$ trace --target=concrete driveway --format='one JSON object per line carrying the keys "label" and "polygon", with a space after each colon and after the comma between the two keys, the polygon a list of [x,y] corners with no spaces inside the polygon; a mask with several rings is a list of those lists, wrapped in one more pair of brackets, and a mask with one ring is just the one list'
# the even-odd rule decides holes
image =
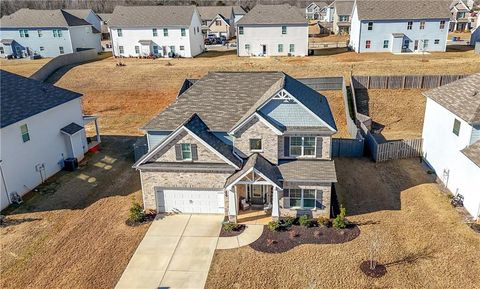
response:
{"label": "concrete driveway", "polygon": [[142,240],[115,288],[119,289],[134,288],[150,289],[165,288],[204,288],[210,266],[218,240],[221,226],[223,219],[223,215],[172,215],[153,221],[143,240]]}

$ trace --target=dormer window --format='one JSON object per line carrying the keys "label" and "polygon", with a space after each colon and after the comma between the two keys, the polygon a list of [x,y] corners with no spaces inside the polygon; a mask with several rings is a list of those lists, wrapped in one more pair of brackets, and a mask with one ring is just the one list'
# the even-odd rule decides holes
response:
{"label": "dormer window", "polygon": [[255,152],[262,151],[262,139],[258,138],[254,139],[250,139],[249,141],[250,145],[250,151]]}

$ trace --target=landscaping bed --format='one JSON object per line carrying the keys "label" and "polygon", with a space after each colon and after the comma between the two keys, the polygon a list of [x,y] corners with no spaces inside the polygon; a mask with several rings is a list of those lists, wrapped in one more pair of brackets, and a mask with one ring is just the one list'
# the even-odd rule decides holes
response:
{"label": "landscaping bed", "polygon": [[276,231],[272,231],[265,227],[261,237],[251,244],[250,245],[251,248],[257,251],[268,253],[282,253],[290,250],[298,245],[307,244],[338,244],[347,242],[352,240],[359,236],[361,230],[355,225],[351,225],[345,229],[341,229],[322,227],[306,227],[294,225],[286,230]]}
{"label": "landscaping bed", "polygon": [[246,226],[242,224],[237,224],[236,227],[231,230],[228,231],[226,230],[222,227],[220,231],[220,237],[234,237],[239,235],[245,231]]}

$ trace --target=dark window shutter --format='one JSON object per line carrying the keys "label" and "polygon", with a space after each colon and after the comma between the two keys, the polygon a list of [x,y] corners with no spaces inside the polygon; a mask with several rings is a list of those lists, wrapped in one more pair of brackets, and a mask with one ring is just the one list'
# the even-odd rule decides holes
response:
{"label": "dark window shutter", "polygon": [[191,144],[191,150],[192,160],[198,160],[198,158],[197,145],[195,144]]}
{"label": "dark window shutter", "polygon": [[323,138],[321,137],[317,137],[316,140],[316,157],[318,158],[322,158],[322,152]]}
{"label": "dark window shutter", "polygon": [[175,146],[175,150],[176,160],[183,160],[181,146],[181,144],[176,144]]}
{"label": "dark window shutter", "polygon": [[284,136],[284,156],[287,157],[291,154],[289,154],[290,138],[288,136]]}

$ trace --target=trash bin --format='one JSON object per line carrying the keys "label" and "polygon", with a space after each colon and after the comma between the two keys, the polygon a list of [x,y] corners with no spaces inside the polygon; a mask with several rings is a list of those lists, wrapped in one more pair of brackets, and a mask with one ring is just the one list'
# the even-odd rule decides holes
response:
{"label": "trash bin", "polygon": [[67,171],[75,171],[78,167],[78,162],[77,158],[68,158],[64,160],[64,170]]}

